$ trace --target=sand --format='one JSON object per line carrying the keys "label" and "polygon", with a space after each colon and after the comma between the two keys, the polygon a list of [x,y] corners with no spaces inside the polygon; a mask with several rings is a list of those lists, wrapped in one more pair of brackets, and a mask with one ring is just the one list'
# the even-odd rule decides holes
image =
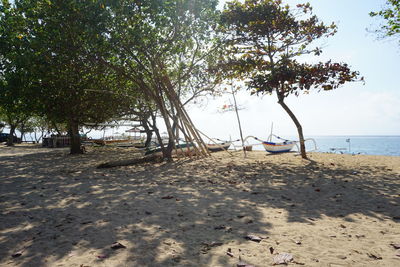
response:
{"label": "sand", "polygon": [[[233,152],[231,156],[224,152],[215,153],[212,157],[198,160],[183,159],[168,163],[146,164],[108,169],[95,169],[96,165],[106,161],[134,157],[138,153],[133,149],[88,148],[86,155],[71,156],[66,149],[47,149],[24,145],[12,148],[0,147],[0,266],[237,266],[239,260],[255,266],[271,266],[274,257],[280,253],[290,253],[294,260],[288,265],[323,266],[400,266],[400,252],[390,244],[400,242],[400,157],[311,153],[310,161],[302,160],[297,154],[268,155],[264,152],[252,151],[245,160],[241,152]],[[260,242],[245,239],[248,234],[261,238]],[[113,242],[121,243],[125,248],[111,249]]]}

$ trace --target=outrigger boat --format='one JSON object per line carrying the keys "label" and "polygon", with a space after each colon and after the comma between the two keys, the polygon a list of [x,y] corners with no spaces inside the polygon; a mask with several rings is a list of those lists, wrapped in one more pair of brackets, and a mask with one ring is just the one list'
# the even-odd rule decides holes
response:
{"label": "outrigger boat", "polygon": [[290,152],[295,145],[297,145],[297,141],[292,141],[284,139],[274,135],[276,138],[284,140],[283,142],[272,142],[272,136],[271,136],[266,140],[270,140],[269,141],[265,141],[258,138],[254,136],[247,136],[244,141],[247,141],[247,139],[252,138],[260,142],[263,146],[266,151],[270,153],[279,153]]}
{"label": "outrigger boat", "polygon": [[[294,141],[285,139],[275,135],[272,133],[273,125],[272,123],[271,128],[271,132],[267,140],[268,141],[265,141],[253,136],[249,136],[245,138],[245,142],[248,138],[252,138],[258,141],[260,141],[266,151],[270,153],[282,153],[289,152],[294,148],[292,147],[296,146],[298,151],[299,151],[298,142],[300,141]],[[312,141],[314,144],[314,150],[317,150],[317,146],[315,140],[311,138],[310,138],[303,140],[306,141]],[[272,142],[272,141],[273,136],[277,139],[282,140],[282,142]]]}
{"label": "outrigger boat", "polygon": [[262,143],[266,151],[272,153],[282,153],[291,151],[292,149],[296,144],[296,143],[297,142],[293,141],[285,140],[287,141],[277,143],[273,142],[263,141]]}
{"label": "outrigger boat", "polygon": [[[176,145],[172,152],[173,154],[177,152],[178,154],[181,152],[186,153],[190,151],[193,151],[194,153],[194,148],[192,144],[183,143],[185,144],[180,144]],[[156,153],[162,153],[162,149],[159,145],[158,147],[148,150],[145,153],[145,155],[148,155]]]}
{"label": "outrigger boat", "polygon": [[231,141],[226,141],[228,142],[225,142],[217,144],[207,144],[207,149],[211,152],[216,152],[226,150],[230,147],[232,143]]}
{"label": "outrigger boat", "polygon": [[[262,141],[262,144],[267,152],[272,153],[281,153],[290,152],[295,145],[297,145],[296,141],[287,140],[273,134],[273,122],[271,125],[271,131],[267,141]],[[272,137],[274,137],[280,140],[283,140],[283,142],[272,142]]]}

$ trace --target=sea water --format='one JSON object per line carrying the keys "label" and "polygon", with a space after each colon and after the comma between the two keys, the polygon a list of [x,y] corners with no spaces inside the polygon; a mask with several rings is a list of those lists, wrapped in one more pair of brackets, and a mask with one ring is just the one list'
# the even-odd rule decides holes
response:
{"label": "sea water", "polygon": [[[400,136],[311,136],[316,142],[318,152],[345,153],[356,154],[377,155],[400,156]],[[311,142],[306,142],[307,150],[311,150],[315,148]]]}

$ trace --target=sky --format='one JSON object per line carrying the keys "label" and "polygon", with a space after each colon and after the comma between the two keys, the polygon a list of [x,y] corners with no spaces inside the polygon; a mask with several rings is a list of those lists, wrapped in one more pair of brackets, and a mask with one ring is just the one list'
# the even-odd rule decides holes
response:
{"label": "sky", "polygon": [[[310,3],[313,8],[314,14],[327,24],[334,22],[338,25],[338,33],[325,41],[322,55],[317,59],[322,61],[347,62],[353,70],[357,70],[364,77],[366,82],[348,83],[338,89],[330,91],[314,92],[307,95],[293,96],[288,97],[286,102],[298,118],[303,127],[305,136],[331,135],[400,135],[400,46],[398,40],[378,40],[378,36],[367,29],[375,29],[384,21],[368,16],[369,12],[381,10],[386,1],[382,0],[345,0],[325,1],[311,0]],[[250,96],[249,92],[243,90],[237,95],[237,100],[243,109],[239,111],[242,126],[245,136],[252,135],[262,138],[268,138],[272,122],[274,134],[291,137],[296,136],[297,130],[291,119],[277,102],[276,95]],[[197,128],[209,136],[224,139],[237,139],[239,134],[235,112],[220,113],[221,107],[233,101],[229,96],[216,99],[208,99],[206,106],[197,107],[192,105],[189,109],[189,113]],[[292,6],[305,1],[282,0]],[[225,1],[220,1],[221,8]]]}

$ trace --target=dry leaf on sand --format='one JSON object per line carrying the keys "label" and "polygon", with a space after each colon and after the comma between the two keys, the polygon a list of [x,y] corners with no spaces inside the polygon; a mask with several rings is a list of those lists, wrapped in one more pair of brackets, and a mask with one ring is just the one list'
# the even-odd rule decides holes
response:
{"label": "dry leaf on sand", "polygon": [[273,265],[287,264],[293,261],[293,256],[291,254],[287,253],[280,253],[274,257],[273,260]]}

